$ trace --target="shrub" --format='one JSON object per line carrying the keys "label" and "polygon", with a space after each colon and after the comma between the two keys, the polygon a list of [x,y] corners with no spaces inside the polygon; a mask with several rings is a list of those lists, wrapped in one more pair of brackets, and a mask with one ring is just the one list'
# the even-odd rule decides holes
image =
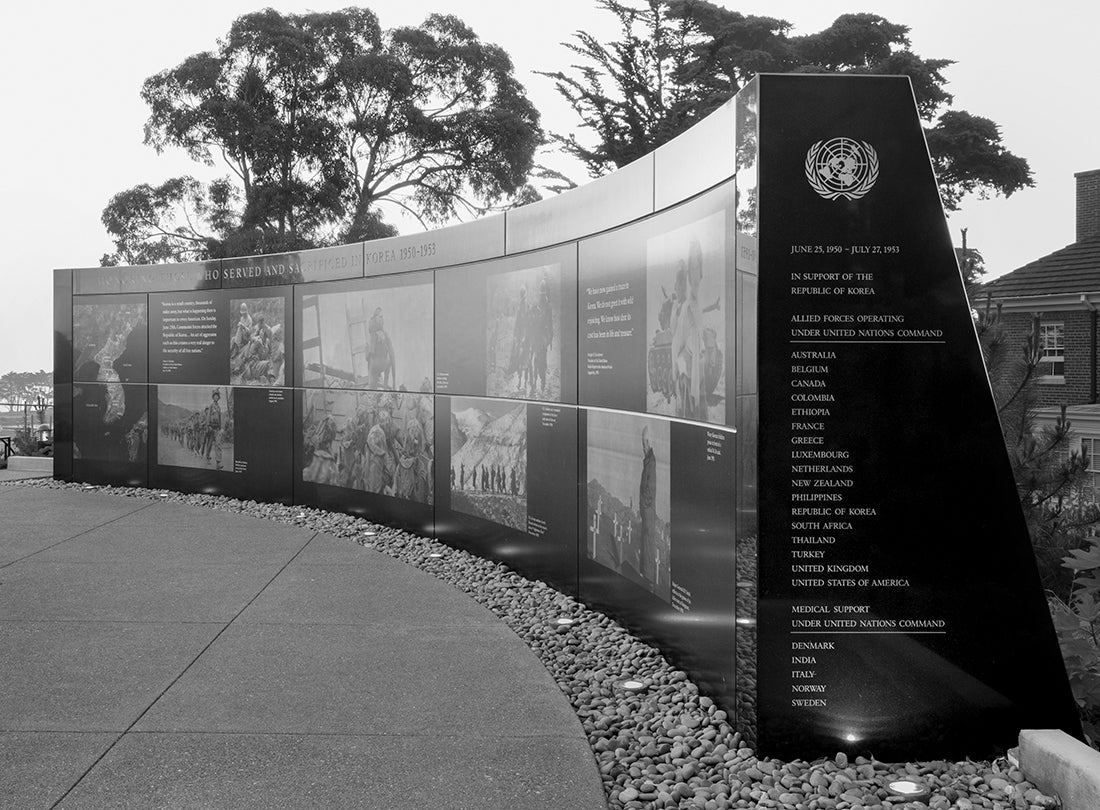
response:
{"label": "shrub", "polygon": [[1050,597],[1051,610],[1074,697],[1078,705],[1085,733],[1091,745],[1100,749],[1100,539],[1091,538],[1088,548],[1072,550],[1063,560],[1063,566],[1073,572],[1072,588],[1068,603],[1055,596]]}

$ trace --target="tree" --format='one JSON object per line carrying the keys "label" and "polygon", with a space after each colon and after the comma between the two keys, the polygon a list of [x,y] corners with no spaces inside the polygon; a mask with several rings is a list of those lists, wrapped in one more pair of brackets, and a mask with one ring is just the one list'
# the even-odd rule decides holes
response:
{"label": "tree", "polygon": [[[576,43],[562,43],[589,64],[573,66],[580,76],[570,76],[561,71],[541,73],[555,80],[556,88],[570,103],[582,119],[582,127],[593,130],[599,139],[593,147],[585,147],[574,135],[551,134],[551,138],[566,152],[582,160],[593,177],[622,166],[648,153],[698,120],[695,88],[686,78],[686,63],[693,56],[687,25],[674,25],[663,2],[650,2],[647,8],[637,9],[613,0],[600,0],[599,5],[617,15],[623,39],[606,45],[589,32],[579,31],[575,34]],[[603,87],[605,79],[610,79],[616,87],[616,96],[608,95]],[[635,33],[637,27],[647,32],[644,38]]]}
{"label": "tree", "polygon": [[1042,354],[1038,320],[1022,345],[1012,345],[1001,323],[999,312],[988,301],[977,310],[976,326],[999,415],[1010,462],[1044,587],[1049,593],[1066,602],[1070,601],[1072,575],[1062,562],[1066,555],[1088,545],[1090,529],[1100,522],[1100,506],[1082,494],[1091,460],[1084,449],[1074,449],[1072,427],[1063,407],[1060,417],[1051,426],[1036,430],[1037,387]]}
{"label": "tree", "polygon": [[615,0],[597,0],[600,7],[617,16],[621,39],[605,45],[583,31],[564,45],[583,60],[569,72],[545,72],[597,140],[586,146],[576,136],[551,135],[563,150],[581,160],[593,177],[619,168],[675,137],[725,102],[758,72],[840,72],[884,75],[901,73],[910,77],[940,184],[941,196],[947,209],[956,211],[964,194],[1010,194],[1033,183],[1028,163],[1003,147],[996,123],[960,110],[948,110],[954,98],[946,91],[943,72],[953,61],[922,58],[911,51],[907,27],[869,13],[841,15],[829,28],[811,35],[791,36],[791,23],[777,18],[742,14],[703,0],[645,0],[641,6]]}
{"label": "tree", "polygon": [[116,252],[100,259],[102,265],[137,264],[198,260],[219,257],[221,244],[239,229],[239,216],[235,210],[239,195],[227,179],[217,180],[206,186],[190,176],[171,178],[158,186],[141,184],[114,195],[102,213],[102,222],[115,240]]}
{"label": "tree", "polygon": [[536,111],[513,76],[510,57],[499,47],[483,42],[455,16],[431,15],[419,26],[383,31],[370,9],[352,8],[334,12],[284,15],[270,9],[237,18],[216,51],[199,53],[145,81],[141,95],[150,108],[145,141],[159,152],[178,147],[206,166],[224,165],[231,174],[206,185],[188,177],[173,178],[160,186],[140,185],[114,195],[102,218],[117,248],[104,262],[178,260],[300,249],[394,234],[378,207],[389,202],[412,213],[423,222],[441,223],[457,212],[481,212],[523,187],[541,136]]}
{"label": "tree", "polygon": [[988,302],[977,312],[976,326],[986,363],[1019,496],[1071,686],[1087,739],[1095,747],[1100,747],[1100,542],[1094,534],[1100,519],[1100,506],[1083,492],[1091,460],[1083,448],[1074,450],[1072,428],[1064,406],[1054,424],[1036,431],[1035,410],[1038,369],[1042,357],[1038,319],[1022,346],[1010,346],[998,314]]}

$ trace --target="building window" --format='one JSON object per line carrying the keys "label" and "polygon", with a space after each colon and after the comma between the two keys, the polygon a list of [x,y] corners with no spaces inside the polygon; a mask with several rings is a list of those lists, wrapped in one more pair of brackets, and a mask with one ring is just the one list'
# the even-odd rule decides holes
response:
{"label": "building window", "polygon": [[1040,358],[1037,374],[1049,380],[1053,378],[1064,380],[1064,324],[1060,322],[1039,324],[1039,336]]}

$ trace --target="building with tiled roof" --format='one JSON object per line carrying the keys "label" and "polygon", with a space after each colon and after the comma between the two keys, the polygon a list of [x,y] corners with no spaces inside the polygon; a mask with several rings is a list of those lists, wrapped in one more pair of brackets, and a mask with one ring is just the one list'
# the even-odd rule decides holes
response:
{"label": "building with tiled roof", "polygon": [[1038,391],[1037,425],[1052,424],[1065,405],[1067,417],[1082,446],[1089,452],[1096,494],[1100,496],[1100,360],[1097,353],[1100,334],[1100,169],[1076,173],[1076,241],[982,286],[973,303],[979,310],[988,305],[999,308],[1001,321],[1012,345],[1022,345],[1029,335],[1038,333],[1042,355]]}

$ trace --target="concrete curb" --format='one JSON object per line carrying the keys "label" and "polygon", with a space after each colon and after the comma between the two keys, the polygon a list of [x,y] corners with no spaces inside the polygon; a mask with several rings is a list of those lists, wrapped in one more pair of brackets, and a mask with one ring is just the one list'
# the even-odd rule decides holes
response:
{"label": "concrete curb", "polygon": [[34,472],[39,473],[52,474],[53,470],[53,458],[46,456],[19,456],[13,455],[8,458],[8,470],[15,472]]}
{"label": "concrete curb", "polygon": [[1059,797],[1065,810],[1095,810],[1100,807],[1100,753],[1062,731],[1055,729],[1023,729],[1019,736],[1020,766],[1027,778],[1045,793]]}

